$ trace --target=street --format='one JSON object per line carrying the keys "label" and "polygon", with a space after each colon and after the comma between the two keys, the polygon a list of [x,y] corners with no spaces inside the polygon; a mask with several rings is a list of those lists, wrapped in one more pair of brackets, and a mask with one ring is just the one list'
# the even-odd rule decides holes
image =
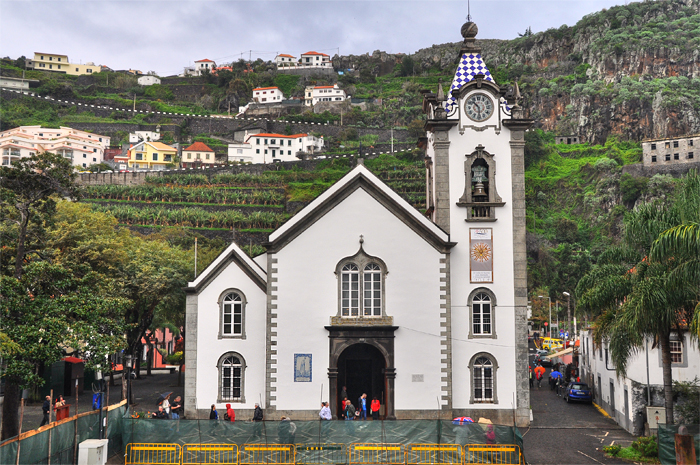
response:
{"label": "street", "polygon": [[[635,438],[612,420],[598,412],[595,406],[584,403],[568,403],[554,391],[550,390],[548,379],[550,368],[548,368],[542,381],[542,386],[538,389],[536,380],[530,391],[533,420],[530,427],[521,431],[524,436],[524,445],[526,460],[531,464],[621,464],[628,463],[617,459],[605,457],[602,448],[614,444],[627,448]],[[534,346],[530,343],[530,364],[534,356]]]}

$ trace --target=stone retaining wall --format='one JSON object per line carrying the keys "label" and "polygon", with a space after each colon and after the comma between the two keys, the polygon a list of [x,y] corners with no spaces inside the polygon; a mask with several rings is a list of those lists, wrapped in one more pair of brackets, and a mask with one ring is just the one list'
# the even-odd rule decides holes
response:
{"label": "stone retaining wall", "polygon": [[675,164],[670,164],[654,166],[645,166],[641,163],[628,165],[623,166],[622,172],[629,174],[634,177],[650,177],[656,174],[667,174],[677,178],[686,174],[691,170],[696,170],[700,172],[700,161],[698,162]]}

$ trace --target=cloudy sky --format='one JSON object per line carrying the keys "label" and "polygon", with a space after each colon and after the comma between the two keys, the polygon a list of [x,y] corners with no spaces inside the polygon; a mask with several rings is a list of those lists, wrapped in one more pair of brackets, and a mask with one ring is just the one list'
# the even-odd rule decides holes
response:
{"label": "cloudy sky", "polygon": [[[369,0],[355,1],[333,0],[314,1],[160,0],[88,0],[76,1],[0,0],[0,55],[16,58],[22,55],[32,57],[34,52],[67,54],[71,62],[105,64],[114,69],[139,69],[145,72],[152,70],[163,76],[181,73],[183,68],[200,59],[209,58],[220,64],[248,57],[272,60],[277,53],[288,53],[298,57],[302,53],[313,50],[329,54],[360,54],[376,50],[410,53],[432,45],[461,40],[460,29],[467,16],[467,0],[405,0],[399,1]],[[529,27],[536,32],[563,25],[573,25],[584,15],[627,2],[623,0],[471,0],[471,13],[480,30],[478,38],[512,39]]]}

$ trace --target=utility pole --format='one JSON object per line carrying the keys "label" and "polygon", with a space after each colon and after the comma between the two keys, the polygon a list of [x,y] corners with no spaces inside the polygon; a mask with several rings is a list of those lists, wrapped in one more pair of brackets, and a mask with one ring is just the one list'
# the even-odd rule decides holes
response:
{"label": "utility pole", "polygon": [[[551,298],[548,296],[546,296],[549,302],[549,337],[551,340],[552,317],[551,319]],[[540,295],[537,297],[541,298],[545,298],[545,296]]]}
{"label": "utility pole", "polygon": [[[571,323],[570,302],[570,293],[566,292],[562,292],[567,298],[567,321],[568,319],[567,326],[567,331],[571,331]],[[575,339],[575,334],[571,333],[570,332],[571,339]]]}
{"label": "utility pole", "polygon": [[392,124],[390,133],[391,141],[391,154],[395,153],[394,152],[394,147],[393,130],[393,122]]}

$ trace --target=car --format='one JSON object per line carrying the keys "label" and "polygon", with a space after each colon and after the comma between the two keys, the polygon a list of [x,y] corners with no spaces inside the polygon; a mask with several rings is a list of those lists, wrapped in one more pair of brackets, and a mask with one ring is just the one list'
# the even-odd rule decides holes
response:
{"label": "car", "polygon": [[544,367],[550,367],[553,365],[552,361],[549,357],[545,356],[536,356],[535,361],[537,363]]}
{"label": "car", "polygon": [[586,383],[574,381],[569,383],[564,394],[564,399],[569,403],[573,401],[580,401],[590,403],[592,402],[592,396],[590,387]]}
{"label": "car", "polygon": [[545,356],[549,354],[549,351],[545,349],[537,349],[536,351],[536,355],[543,356]]}

